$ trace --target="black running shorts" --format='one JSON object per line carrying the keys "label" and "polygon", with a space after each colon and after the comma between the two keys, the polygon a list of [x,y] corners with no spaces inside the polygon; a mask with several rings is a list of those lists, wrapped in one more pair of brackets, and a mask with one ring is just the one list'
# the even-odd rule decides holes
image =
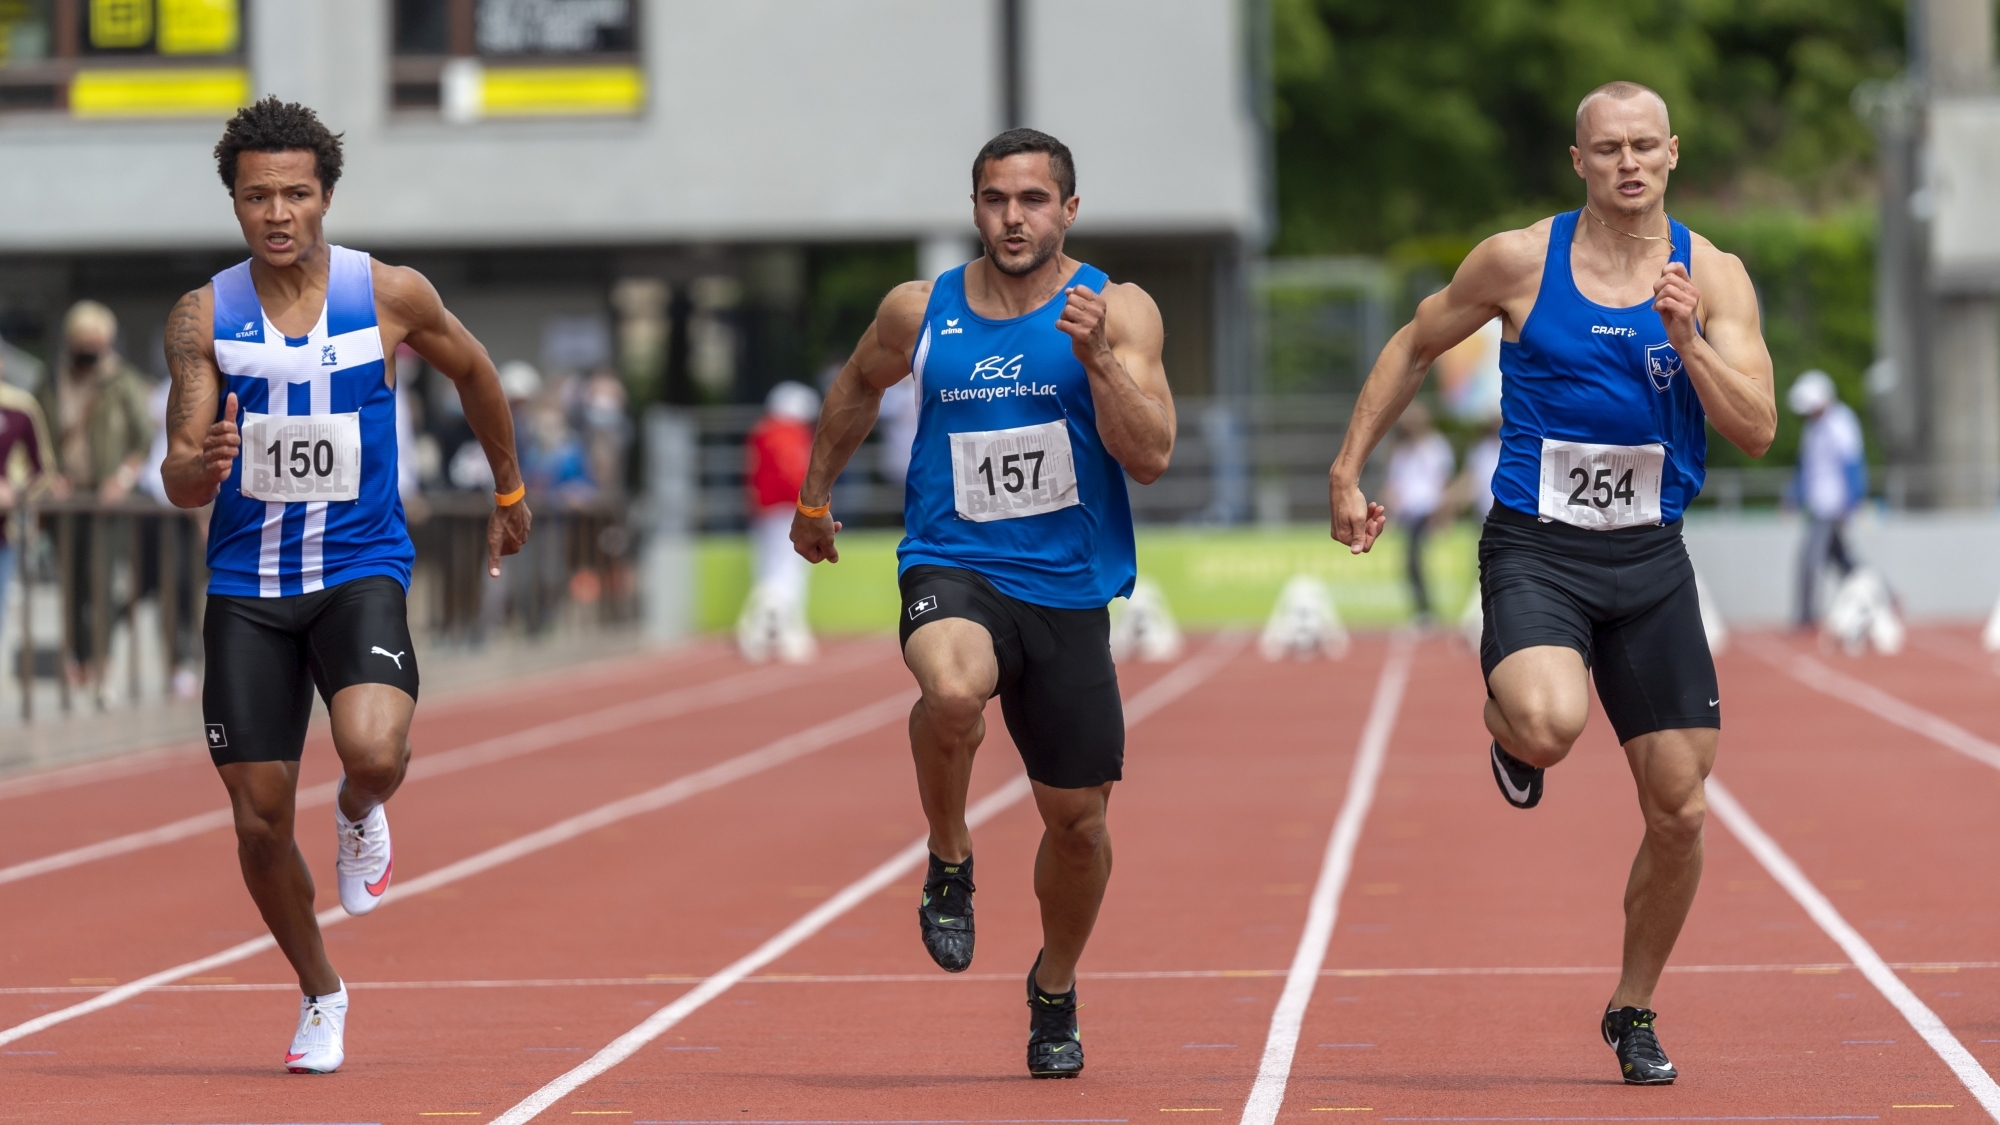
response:
{"label": "black running shorts", "polygon": [[1495,503],[1485,523],[1478,550],[1484,623],[1480,653],[1483,673],[1489,677],[1503,658],[1526,647],[1554,645],[1575,649],[1592,670],[1601,703],[1620,743],[1660,730],[1720,726],[1718,680],[1701,618],[1693,568],[1681,537],[1681,523],[1595,532],[1536,518]]}
{"label": "black running shorts", "polygon": [[206,659],[203,708],[207,744],[215,764],[300,760],[311,712],[311,685],[327,703],[343,688],[362,683],[387,684],[417,698],[419,678],[406,617],[404,588],[394,577],[370,576],[311,593],[275,598],[209,596],[203,629]]}
{"label": "black running shorts", "polygon": [[903,602],[898,631],[904,645],[917,628],[942,618],[961,618],[980,623],[991,635],[1000,673],[995,692],[1001,699],[1003,717],[1032,780],[1054,788],[1089,788],[1121,779],[1125,737],[1122,704],[1109,643],[1108,609],[1079,610],[1045,607],[1008,597],[971,570],[919,564],[904,572],[900,580]]}

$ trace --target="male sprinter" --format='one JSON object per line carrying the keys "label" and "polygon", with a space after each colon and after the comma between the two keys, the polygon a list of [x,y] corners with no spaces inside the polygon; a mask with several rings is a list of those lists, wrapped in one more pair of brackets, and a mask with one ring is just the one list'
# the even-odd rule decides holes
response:
{"label": "male sprinter", "polygon": [[1494,496],[1479,548],[1484,624],[1481,651],[1492,769],[1508,802],[1529,809],[1542,797],[1544,769],[1563,760],[1585,726],[1590,673],[1637,784],[1646,829],[1626,887],[1622,976],[1601,1023],[1629,1084],[1666,1084],[1677,1077],[1653,1030],[1652,994],[1693,900],[1703,862],[1704,782],[1716,755],[1720,721],[1716,674],[1699,616],[1694,574],[1681,538],[1681,513],[1703,486],[1707,424],[1754,457],[1768,449],[1775,428],[1772,365],[1762,339],[1755,293],[1742,263],[1666,216],[1662,197],[1679,152],[1663,99],[1637,83],[1613,82],[1586,95],[1577,109],[1572,164],[1587,188],[1584,208],[1489,238],[1470,253],[1447,288],[1427,299],[1385,349],[1367,381],[1330,477],[1333,537],[1361,553],[1383,529],[1384,509],[1365,500],[1356,483],[1369,454],[1412,399],[1433,360],[1496,316],[1502,319],[1503,421]]}
{"label": "male sprinter", "polygon": [[1131,592],[1136,568],[1125,473],[1149,484],[1167,469],[1175,433],[1174,410],[1161,359],[1164,328],[1150,296],[1062,253],[1078,210],[1072,154],[1059,140],[1031,129],[1012,129],[986,143],[972,165],[974,216],[985,254],[931,282],[908,282],[889,293],[827,397],[791,537],[803,558],[838,562],[830,487],[873,425],[884,390],[913,373],[922,405],[906,486],[906,536],[899,549],[903,654],[922,691],[908,724],[931,853],[918,919],[925,947],[939,966],[954,973],[969,967],[974,947],[972,843],[964,813],[987,700],[998,693],[1007,726],[1024,760],[1045,829],[1034,870],[1045,944],[1026,982],[1032,1023],[1026,1059],[1033,1078],[1073,1078],[1084,1066],[1076,1017],[1075,970],[1101,904],[1112,861],[1105,810],[1124,757],[1122,706],[1108,643],[1108,602]]}
{"label": "male sprinter", "polygon": [[372,911],[391,881],[392,851],[383,805],[404,778],[419,679],[404,606],[414,554],[398,493],[392,355],[405,342],[455,383],[501,489],[488,529],[490,575],[529,532],[509,413],[492,361],[421,275],[324,242],[321,226],[343,163],[340,143],[308,108],[268,98],[236,114],[214,152],[251,256],[176,303],[165,335],[171,384],[164,484],[176,506],[215,505],[206,554],[212,572],[204,628],[206,667],[203,707],[209,749],[232,801],[243,877],[277,943],[296,970],[304,997],[286,1065],[293,1073],[329,1073],[341,1066],[348,994],[327,957],[314,916],[314,881],[294,841],[294,796],[314,685],[325,700],[344,774],[336,805],[337,879],[342,906],[352,915]]}

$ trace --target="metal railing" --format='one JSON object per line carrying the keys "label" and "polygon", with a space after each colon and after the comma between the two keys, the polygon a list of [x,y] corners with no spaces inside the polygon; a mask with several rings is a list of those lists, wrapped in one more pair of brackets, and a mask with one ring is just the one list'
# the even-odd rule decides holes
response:
{"label": "metal railing", "polygon": [[[84,701],[99,709],[167,694],[177,671],[193,676],[201,660],[200,638],[208,575],[205,563],[206,513],[170,508],[136,497],[114,506],[88,500],[46,501],[5,514],[9,543],[15,548],[11,592],[0,604],[0,653],[25,721],[36,716],[38,684],[54,683],[56,709],[69,715]],[[523,553],[505,559],[501,581],[487,579],[486,527],[492,501],[483,494],[429,494],[410,505],[410,533],[417,550],[408,611],[413,632],[445,644],[476,644],[499,630],[517,628],[531,636],[620,626],[637,620],[638,594],[624,505],[568,507],[544,500],[535,511],[534,533]]]}

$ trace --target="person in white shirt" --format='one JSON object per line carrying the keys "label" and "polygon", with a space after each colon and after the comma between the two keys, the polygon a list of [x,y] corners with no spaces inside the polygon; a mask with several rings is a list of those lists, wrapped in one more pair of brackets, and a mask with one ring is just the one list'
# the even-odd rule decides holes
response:
{"label": "person in white shirt", "polygon": [[1799,559],[1796,622],[1802,628],[1810,628],[1817,620],[1817,593],[1823,571],[1830,562],[1843,578],[1856,568],[1843,538],[1847,517],[1867,496],[1862,430],[1855,412],[1838,400],[1831,377],[1816,369],[1801,374],[1788,391],[1788,406],[1807,420],[1800,440],[1796,498],[1808,521]]}
{"label": "person in white shirt", "polygon": [[1454,470],[1454,454],[1447,439],[1433,428],[1428,411],[1420,403],[1411,403],[1398,422],[1397,437],[1390,455],[1386,488],[1388,507],[1407,537],[1406,564],[1417,620],[1422,624],[1431,621],[1432,609],[1423,575],[1423,556],[1431,521],[1441,507]]}

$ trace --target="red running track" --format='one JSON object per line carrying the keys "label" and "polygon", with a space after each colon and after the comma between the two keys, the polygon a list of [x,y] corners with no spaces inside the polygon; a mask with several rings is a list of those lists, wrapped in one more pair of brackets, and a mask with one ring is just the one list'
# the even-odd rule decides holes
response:
{"label": "red running track", "polygon": [[[973,971],[953,978],[931,967],[913,933],[914,867],[537,1117],[642,1122],[1164,1122],[1181,1112],[1242,1118],[1391,642],[1364,637],[1344,662],[1272,665],[1241,653],[1135,725],[1112,817],[1118,867],[1081,984],[1089,1071],[1074,1083],[1024,1078],[1022,980],[1038,942],[1029,868],[1039,829],[1030,803],[1013,803],[977,831],[982,941]],[[1661,1034],[1684,1078],[1673,1088],[1624,1088],[1595,1022],[1616,978],[1622,884],[1639,829],[1623,759],[1599,718],[1530,813],[1504,805],[1485,766],[1477,662],[1450,639],[1419,643],[1277,1115],[1280,1120],[1976,1119],[1983,1114],[1964,1083],[1739,841],[1712,818],[1704,888],[1658,999]],[[0,1045],[0,1122],[168,1125],[492,1121],[922,837],[905,742],[891,702],[862,730],[653,810],[635,813],[327,929],[353,998],[346,1069],[328,1078],[286,1075],[278,1065],[297,1007],[287,966],[270,950]],[[1988,858],[2000,843],[2000,770],[1794,677],[1799,654],[2000,745],[1999,677],[1964,631],[1920,631],[1903,657],[1848,659],[1775,637],[1749,637],[1721,660],[1727,722],[1718,778],[1982,1066],[2000,1065],[2000,880]],[[786,686],[413,782],[392,806],[402,885],[613,801],[669,783],[909,691],[888,641],[855,642]],[[262,933],[224,829],[0,885],[0,1030]],[[62,788],[0,783],[0,868],[199,814],[221,805],[221,788],[197,753],[135,773],[80,774]],[[642,697],[765,674],[710,653],[424,705],[415,737],[420,758],[531,727],[583,720]],[[1020,768],[995,713],[974,794],[1000,792]],[[329,813],[303,813],[303,841],[331,907]],[[1123,670],[1128,701],[1180,671],[1140,664]],[[306,784],[334,776],[327,746],[308,749]]]}

